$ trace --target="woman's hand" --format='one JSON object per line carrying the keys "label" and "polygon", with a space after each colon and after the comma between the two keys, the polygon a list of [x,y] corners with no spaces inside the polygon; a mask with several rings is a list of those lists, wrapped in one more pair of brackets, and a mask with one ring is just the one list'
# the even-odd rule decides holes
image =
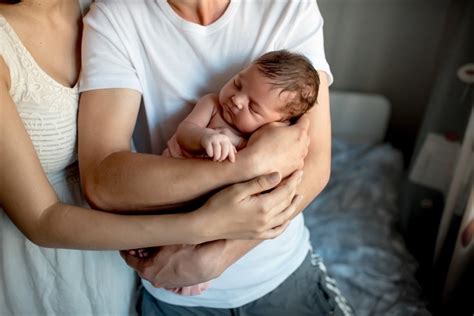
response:
{"label": "woman's hand", "polygon": [[296,171],[289,177],[282,181],[279,173],[274,173],[256,178],[250,181],[233,185],[221,191],[210,198],[206,204],[194,213],[196,224],[196,234],[203,235],[204,240],[229,239],[268,239],[277,237],[284,231],[293,215],[297,210],[297,206],[301,199],[296,193],[296,189],[302,178],[302,171]]}
{"label": "woman's hand", "polygon": [[305,115],[298,120],[296,124],[290,126],[280,123],[272,123],[265,126],[253,133],[248,142],[246,147],[238,154],[247,156],[249,160],[248,168],[252,170],[256,176],[273,172],[278,172],[285,178],[296,170],[303,168],[305,158],[308,153],[308,149],[310,141],[308,134],[309,120]]}

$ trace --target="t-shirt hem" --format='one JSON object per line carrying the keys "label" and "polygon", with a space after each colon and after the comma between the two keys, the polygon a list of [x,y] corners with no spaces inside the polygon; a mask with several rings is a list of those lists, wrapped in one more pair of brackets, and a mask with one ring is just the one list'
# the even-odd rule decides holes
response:
{"label": "t-shirt hem", "polygon": [[140,84],[136,83],[131,83],[123,82],[122,80],[118,81],[114,80],[110,80],[110,78],[100,78],[100,80],[89,80],[85,83],[81,81],[79,88],[80,93],[88,91],[104,89],[129,89],[138,91],[141,94],[143,94],[142,88]]}
{"label": "t-shirt hem", "polygon": [[331,86],[334,81],[334,78],[329,65],[325,60],[313,60],[312,63],[315,70],[324,72],[325,74],[326,72],[328,82],[328,86]]}

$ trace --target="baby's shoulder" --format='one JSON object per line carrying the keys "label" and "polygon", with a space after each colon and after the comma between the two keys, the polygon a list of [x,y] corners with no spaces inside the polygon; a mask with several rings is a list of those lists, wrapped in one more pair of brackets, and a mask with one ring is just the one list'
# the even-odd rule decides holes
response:
{"label": "baby's shoulder", "polygon": [[219,102],[219,98],[218,94],[214,93],[210,93],[205,95],[198,101],[201,102],[212,102],[217,104]]}

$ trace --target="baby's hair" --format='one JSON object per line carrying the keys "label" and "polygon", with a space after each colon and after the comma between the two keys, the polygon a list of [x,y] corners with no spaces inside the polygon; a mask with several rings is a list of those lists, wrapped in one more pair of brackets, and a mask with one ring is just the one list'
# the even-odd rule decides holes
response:
{"label": "baby's hair", "polygon": [[283,120],[295,120],[308,111],[317,100],[320,81],[317,71],[314,68],[308,58],[300,54],[290,52],[286,50],[279,50],[266,53],[257,59],[254,63],[262,74],[270,80],[273,87],[282,89],[281,93],[286,91],[295,93],[284,109],[286,116]]}

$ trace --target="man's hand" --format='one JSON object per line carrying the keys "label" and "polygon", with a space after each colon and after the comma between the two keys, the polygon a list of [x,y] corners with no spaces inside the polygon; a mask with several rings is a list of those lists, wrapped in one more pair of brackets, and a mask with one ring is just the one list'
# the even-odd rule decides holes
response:
{"label": "man's hand", "polygon": [[131,255],[126,251],[121,251],[121,255],[128,265],[135,269],[140,277],[149,281],[153,286],[168,289],[194,285],[211,280],[219,276],[223,272],[220,265],[219,258],[221,251],[225,244],[225,240],[220,240],[197,245],[178,245],[161,247],[157,248],[157,252],[151,254],[145,258],[141,258]]}
{"label": "man's hand", "polygon": [[289,126],[280,123],[276,123],[269,124],[261,128],[252,135],[248,142],[247,147],[240,152],[250,155],[251,159],[251,168],[255,168],[256,175],[266,174],[277,171],[285,178],[297,169],[302,169],[304,165],[304,160],[308,152],[308,147],[310,141],[308,135],[309,121],[307,117],[303,116],[296,124]]}

